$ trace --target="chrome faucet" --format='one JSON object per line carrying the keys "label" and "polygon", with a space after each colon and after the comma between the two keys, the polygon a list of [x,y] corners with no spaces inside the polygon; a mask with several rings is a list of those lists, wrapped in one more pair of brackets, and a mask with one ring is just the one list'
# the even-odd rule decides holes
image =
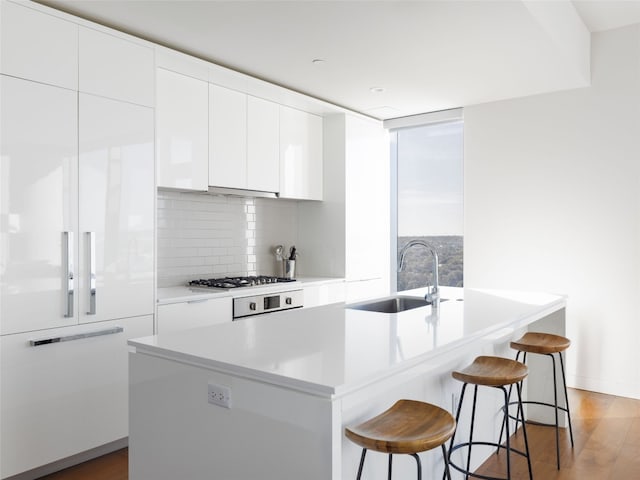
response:
{"label": "chrome faucet", "polygon": [[412,247],[418,245],[427,248],[430,252],[432,256],[432,267],[433,285],[428,287],[427,293],[425,296],[425,300],[433,305],[437,306],[440,298],[438,272],[438,255],[434,247],[428,243],[422,240],[411,240],[402,248],[398,255],[398,272],[402,271],[404,267],[405,253]]}

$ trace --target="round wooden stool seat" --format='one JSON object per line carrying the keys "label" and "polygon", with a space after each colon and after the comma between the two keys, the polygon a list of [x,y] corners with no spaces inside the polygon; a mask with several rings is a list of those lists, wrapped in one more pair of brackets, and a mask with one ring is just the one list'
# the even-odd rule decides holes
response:
{"label": "round wooden stool seat", "polygon": [[571,345],[571,341],[567,338],[558,335],[534,332],[527,332],[519,339],[510,343],[511,348],[523,352],[541,354],[550,354],[565,351]]}
{"label": "round wooden stool seat", "polygon": [[506,358],[489,356],[479,356],[474,360],[472,364],[461,370],[452,372],[453,378],[465,383],[476,385],[493,386],[499,386],[510,385],[522,381],[528,374],[528,367],[520,362]]}
{"label": "round wooden stool seat", "polygon": [[453,435],[456,425],[454,418],[449,412],[437,406],[423,402],[411,400],[399,400],[391,407],[382,413],[356,426],[345,428],[345,434],[350,440],[364,448],[384,453],[397,454],[412,454],[429,450],[442,445]]}

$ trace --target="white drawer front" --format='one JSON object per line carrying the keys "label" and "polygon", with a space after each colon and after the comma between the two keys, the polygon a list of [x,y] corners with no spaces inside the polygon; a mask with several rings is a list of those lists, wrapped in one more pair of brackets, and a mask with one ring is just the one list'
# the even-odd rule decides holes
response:
{"label": "white drawer front", "polygon": [[232,299],[229,297],[221,298],[171,304],[158,305],[157,310],[157,333],[161,334],[205,326],[209,326],[217,323],[232,322]]}
{"label": "white drawer front", "polygon": [[[5,336],[0,338],[1,346],[1,440],[0,477],[5,478],[119,439],[128,436],[128,352],[127,339],[152,335],[153,316],[143,316],[127,319]],[[121,327],[123,332],[107,334],[116,327]],[[56,343],[46,343],[50,338],[63,340]],[[31,343],[42,343],[36,347]]]}

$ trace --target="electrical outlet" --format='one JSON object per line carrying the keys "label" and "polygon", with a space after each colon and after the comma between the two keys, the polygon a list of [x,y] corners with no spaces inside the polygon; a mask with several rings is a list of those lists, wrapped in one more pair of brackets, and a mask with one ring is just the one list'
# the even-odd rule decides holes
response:
{"label": "electrical outlet", "polygon": [[220,406],[227,408],[231,408],[231,392],[230,388],[226,386],[210,383],[208,385],[208,403]]}

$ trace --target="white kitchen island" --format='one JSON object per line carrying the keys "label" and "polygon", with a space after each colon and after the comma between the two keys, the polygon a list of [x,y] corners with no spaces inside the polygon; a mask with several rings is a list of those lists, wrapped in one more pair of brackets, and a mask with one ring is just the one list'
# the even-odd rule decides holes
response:
{"label": "white kitchen island", "polygon": [[[195,480],[306,479],[331,480],[355,478],[360,450],[343,436],[344,426],[359,422],[384,410],[401,397],[424,400],[452,410],[461,386],[451,378],[450,371],[468,364],[477,354],[513,356],[508,343],[527,329],[564,335],[566,297],[548,294],[445,288],[439,309],[428,306],[396,314],[377,313],[346,308],[343,303],[253,317],[240,321],[130,341],[130,409],[129,466],[131,480],[191,479]],[[502,417],[499,413],[499,395],[483,392],[482,419],[475,420],[478,434],[493,435]],[[536,363],[531,361],[529,391],[548,400],[550,371],[538,376]],[[386,479],[386,456],[374,453],[368,456],[363,478]],[[442,461],[439,449],[423,454],[424,478],[442,478]],[[209,384],[229,388],[230,409],[209,403]],[[399,456],[394,465],[394,476],[415,478],[415,460]],[[477,465],[489,451],[472,461]],[[459,428],[465,432],[467,425],[462,422]]]}

